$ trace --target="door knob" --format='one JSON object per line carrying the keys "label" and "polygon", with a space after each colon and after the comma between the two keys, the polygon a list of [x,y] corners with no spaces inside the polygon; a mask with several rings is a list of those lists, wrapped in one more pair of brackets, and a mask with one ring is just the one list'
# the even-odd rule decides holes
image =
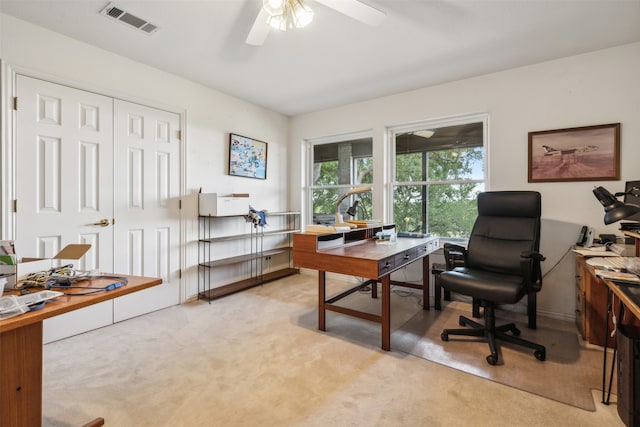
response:
{"label": "door knob", "polygon": [[101,219],[100,221],[92,224],[93,225],[105,227],[109,225],[109,220],[107,219]]}

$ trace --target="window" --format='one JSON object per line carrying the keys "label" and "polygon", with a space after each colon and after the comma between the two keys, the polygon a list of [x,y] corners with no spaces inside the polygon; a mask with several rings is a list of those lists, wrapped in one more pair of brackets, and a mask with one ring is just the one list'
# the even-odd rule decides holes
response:
{"label": "window", "polygon": [[432,121],[390,129],[390,139],[394,161],[391,182],[393,222],[395,222],[398,231],[429,233],[443,237],[467,239],[477,215],[476,198],[478,193],[484,191],[485,179],[485,148],[487,116],[475,116],[446,121]]}
{"label": "window", "polygon": [[[313,215],[313,224],[334,224],[336,215],[336,205],[340,196],[352,188],[373,183],[372,140],[371,135],[350,135],[330,140],[310,142],[310,154],[312,167],[310,181],[311,211]],[[363,220],[372,218],[372,192],[366,192],[349,196],[343,200],[338,208],[344,219],[356,219]],[[352,216],[346,213],[348,209],[356,204],[356,213]]]}

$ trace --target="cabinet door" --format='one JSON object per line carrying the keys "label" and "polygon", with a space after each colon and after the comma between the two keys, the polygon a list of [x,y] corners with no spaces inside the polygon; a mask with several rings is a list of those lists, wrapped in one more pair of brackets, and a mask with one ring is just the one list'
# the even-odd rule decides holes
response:
{"label": "cabinet door", "polygon": [[[611,332],[614,327],[613,321],[611,314],[607,315],[607,299],[608,289],[606,284],[599,278],[595,276],[592,270],[587,268],[584,275],[585,291],[585,297],[586,333],[588,342],[597,345],[604,346],[605,342],[605,320],[606,318],[608,331]],[[608,336],[608,346],[613,347],[615,344],[615,338]],[[617,310],[618,305],[616,304],[613,310]]]}

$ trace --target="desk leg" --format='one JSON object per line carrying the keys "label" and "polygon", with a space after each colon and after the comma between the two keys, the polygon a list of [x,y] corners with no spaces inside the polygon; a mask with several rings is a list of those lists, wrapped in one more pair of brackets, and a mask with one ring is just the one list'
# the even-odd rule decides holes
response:
{"label": "desk leg", "polygon": [[324,331],[326,330],[325,321],[325,317],[326,285],[326,271],[318,271],[318,293],[319,297],[318,314],[318,329]]}
{"label": "desk leg", "polygon": [[423,310],[430,310],[430,299],[429,295],[430,291],[430,280],[429,255],[426,255],[423,259],[423,266],[422,270],[423,278]]}
{"label": "desk leg", "polygon": [[390,350],[390,287],[391,285],[390,274],[388,274],[382,278],[382,298],[381,302],[382,308],[381,324],[382,334],[382,349],[388,351]]}
{"label": "desk leg", "polygon": [[42,422],[42,379],[43,325],[40,321],[20,328],[0,333],[0,426],[5,427],[40,426]]}

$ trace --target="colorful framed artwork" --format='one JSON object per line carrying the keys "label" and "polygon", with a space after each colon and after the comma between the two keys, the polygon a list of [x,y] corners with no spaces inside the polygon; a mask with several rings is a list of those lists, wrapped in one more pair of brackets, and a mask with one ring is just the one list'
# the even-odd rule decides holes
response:
{"label": "colorful framed artwork", "polygon": [[268,143],[236,134],[231,133],[229,147],[229,175],[236,176],[260,179],[266,179],[267,169],[267,157]]}
{"label": "colorful framed artwork", "polygon": [[528,182],[592,181],[613,180],[620,180],[620,123],[533,132],[528,133]]}

